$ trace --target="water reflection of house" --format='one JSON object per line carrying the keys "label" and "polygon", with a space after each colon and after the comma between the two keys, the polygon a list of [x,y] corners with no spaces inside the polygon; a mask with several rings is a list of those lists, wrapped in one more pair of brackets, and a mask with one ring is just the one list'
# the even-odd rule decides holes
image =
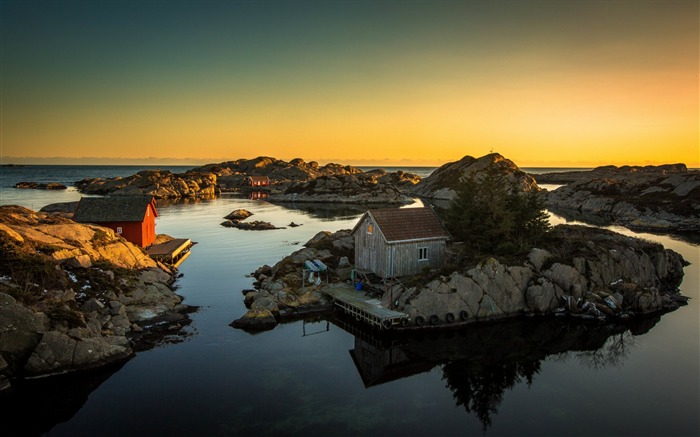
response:
{"label": "water reflection of house", "polygon": [[74,221],[82,223],[91,223],[110,228],[130,242],[143,247],[147,247],[154,243],[156,237],[155,226],[155,220],[157,213],[155,206],[155,199],[151,197],[83,197],[78,204],[73,217]]}
{"label": "water reflection of house", "polygon": [[378,344],[355,337],[355,348],[349,352],[364,384],[367,387],[374,386],[431,370],[436,364],[423,360],[411,359],[401,346],[389,346]]}
{"label": "water reflection of house", "polygon": [[260,191],[253,191],[249,193],[249,199],[254,200],[264,199],[269,197],[269,193]]}
{"label": "water reflection of house", "polygon": [[369,330],[351,321],[340,318],[332,322],[355,337],[355,346],[349,353],[366,388],[432,370],[436,363],[407,355],[404,341],[385,336],[378,335],[377,331]]}
{"label": "water reflection of house", "polygon": [[270,180],[268,176],[253,175],[247,177],[247,182],[249,186],[254,187],[264,187],[269,186],[270,182]]}
{"label": "water reflection of house", "polygon": [[364,213],[352,231],[355,242],[355,264],[357,269],[373,272],[382,278],[397,277],[417,273],[427,267],[431,268],[440,267],[444,260],[447,242],[449,235],[436,213],[429,206],[420,208],[398,208],[372,209]]}

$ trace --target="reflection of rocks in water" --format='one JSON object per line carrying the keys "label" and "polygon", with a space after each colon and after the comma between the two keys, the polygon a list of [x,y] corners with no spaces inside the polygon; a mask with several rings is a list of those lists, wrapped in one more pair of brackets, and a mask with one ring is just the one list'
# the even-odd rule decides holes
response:
{"label": "reflection of rocks in water", "polygon": [[575,221],[591,224],[591,225],[603,227],[617,225],[623,226],[633,231],[650,233],[660,235],[669,235],[682,241],[688,242],[696,244],[700,243],[700,233],[691,231],[684,232],[672,229],[661,229],[655,230],[648,227],[641,226],[637,226],[633,223],[620,223],[616,218],[609,214],[595,214],[588,212],[584,212],[574,209],[548,204],[548,210],[555,214],[560,216],[568,222]]}
{"label": "reflection of rocks in water", "polygon": [[[20,436],[33,436],[46,435],[55,425],[68,421],[81,409],[92,392],[116,373],[129,361],[130,357],[121,361],[90,370],[75,372],[43,378],[13,380],[11,389],[0,393],[0,407],[3,429],[22,430]],[[139,352],[157,348],[167,344],[177,344],[186,341],[194,333],[187,328],[191,323],[189,316],[170,314],[155,320],[139,333],[132,334],[134,351]],[[188,314],[197,311],[195,306],[184,312]],[[181,329],[174,329],[173,322],[177,322]],[[27,411],[32,412],[27,420]]]}
{"label": "reflection of rocks in water", "polygon": [[193,198],[165,198],[157,200],[157,205],[160,209],[165,206],[188,205],[192,205],[204,203],[208,203],[214,201],[218,197],[197,197]]}
{"label": "reflection of rocks in water", "polygon": [[[270,203],[292,210],[299,211],[309,215],[310,217],[324,221],[347,220],[356,218],[367,210],[367,205],[357,204],[325,203],[301,203],[303,202],[287,203],[284,202],[276,203],[272,200]],[[385,206],[373,205],[371,207],[383,207]],[[388,205],[387,207],[395,206],[397,205]]]}
{"label": "reflection of rocks in water", "polygon": [[583,364],[592,368],[616,366],[622,363],[635,344],[635,336],[645,333],[660,320],[659,316],[638,318],[624,323],[608,324],[593,324],[553,318],[524,318],[496,323],[476,324],[455,331],[393,334],[363,329],[342,317],[333,322],[355,336],[355,347],[350,353],[365,386],[370,387],[413,375],[429,371],[436,366],[443,366],[443,376],[457,403],[478,417],[485,430],[489,427],[506,391],[522,383],[532,384],[541,368],[542,361],[549,358],[564,359],[573,355]]}
{"label": "reflection of rocks in water", "polygon": [[[34,436],[45,435],[56,425],[72,418],[83,406],[91,393],[115,373],[120,370],[124,363],[120,363],[91,371],[54,377],[46,379],[24,380],[13,385],[13,393],[5,394],[0,397],[0,409],[3,413],[3,430],[14,430],[24,436]],[[26,412],[31,412],[28,417]]]}
{"label": "reflection of rocks in water", "polygon": [[585,213],[578,210],[548,205],[548,210],[555,214],[560,216],[568,222],[571,221],[575,221],[582,222],[598,226],[608,226],[616,224],[613,217],[600,214]]}

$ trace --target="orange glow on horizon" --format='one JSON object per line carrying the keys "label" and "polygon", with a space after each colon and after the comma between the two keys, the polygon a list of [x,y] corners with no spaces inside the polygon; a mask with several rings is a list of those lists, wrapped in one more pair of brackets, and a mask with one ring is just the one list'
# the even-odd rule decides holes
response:
{"label": "orange glow on horizon", "polygon": [[[602,165],[655,165],[681,162],[692,168],[700,167],[700,108],[697,5],[692,2],[634,2],[550,4],[549,14],[539,14],[517,2],[507,9],[448,2],[430,8],[417,2],[406,7],[410,23],[370,22],[366,30],[379,40],[361,36],[340,22],[338,34],[324,27],[299,41],[283,33],[267,35],[269,39],[232,39],[219,48],[206,32],[192,35],[199,43],[184,51],[181,36],[168,34],[174,43],[149,28],[142,30],[152,48],[132,55],[130,41],[113,53],[95,53],[89,44],[81,50],[92,56],[85,65],[75,38],[45,46],[45,39],[26,39],[27,46],[14,46],[14,39],[4,37],[0,162],[23,162],[58,157],[84,162],[85,157],[151,162],[162,160],[196,164],[262,156],[364,165],[441,165],[469,155],[480,157],[494,150],[522,167],[592,167]],[[68,36],[81,22],[63,26]],[[438,17],[421,27],[425,13]],[[250,22],[243,35],[259,33]],[[235,30],[224,21],[218,32]],[[63,56],[72,56],[72,63],[61,64]],[[100,35],[113,43],[113,34]],[[37,55],[36,65],[25,61]],[[39,57],[42,49],[52,56]]]}

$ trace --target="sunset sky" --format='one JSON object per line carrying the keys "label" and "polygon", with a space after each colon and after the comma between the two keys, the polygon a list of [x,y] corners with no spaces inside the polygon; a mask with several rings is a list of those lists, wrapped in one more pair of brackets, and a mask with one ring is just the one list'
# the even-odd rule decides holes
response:
{"label": "sunset sky", "polygon": [[498,152],[522,167],[586,167],[608,164],[640,165],[683,162],[690,167],[700,167],[699,132],[699,1],[685,1],[412,1],[345,2],[119,1],[2,2],[1,55],[1,163],[171,163],[196,164],[260,156],[362,165],[438,165],[464,157]]}

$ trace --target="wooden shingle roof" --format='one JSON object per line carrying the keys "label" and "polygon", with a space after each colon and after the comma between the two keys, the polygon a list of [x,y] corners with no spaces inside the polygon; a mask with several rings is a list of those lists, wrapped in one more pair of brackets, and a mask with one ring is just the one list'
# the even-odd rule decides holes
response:
{"label": "wooden shingle roof", "polygon": [[[143,221],[149,204],[154,203],[153,197],[83,197],[80,201],[74,213],[73,220],[77,222],[89,223],[112,222],[139,222]],[[154,205],[153,209],[154,216],[158,216]]]}
{"label": "wooden shingle roof", "polygon": [[248,178],[249,180],[254,181],[269,181],[269,177],[268,176],[254,175],[249,175]]}
{"label": "wooden shingle roof", "polygon": [[[414,240],[437,239],[450,239],[449,234],[432,208],[428,207],[423,207],[419,208],[392,208],[374,209],[368,210],[365,214],[370,216],[384,236],[388,244],[389,243]],[[365,217],[364,215],[357,224],[359,225]],[[357,230],[357,225],[353,231]]]}

